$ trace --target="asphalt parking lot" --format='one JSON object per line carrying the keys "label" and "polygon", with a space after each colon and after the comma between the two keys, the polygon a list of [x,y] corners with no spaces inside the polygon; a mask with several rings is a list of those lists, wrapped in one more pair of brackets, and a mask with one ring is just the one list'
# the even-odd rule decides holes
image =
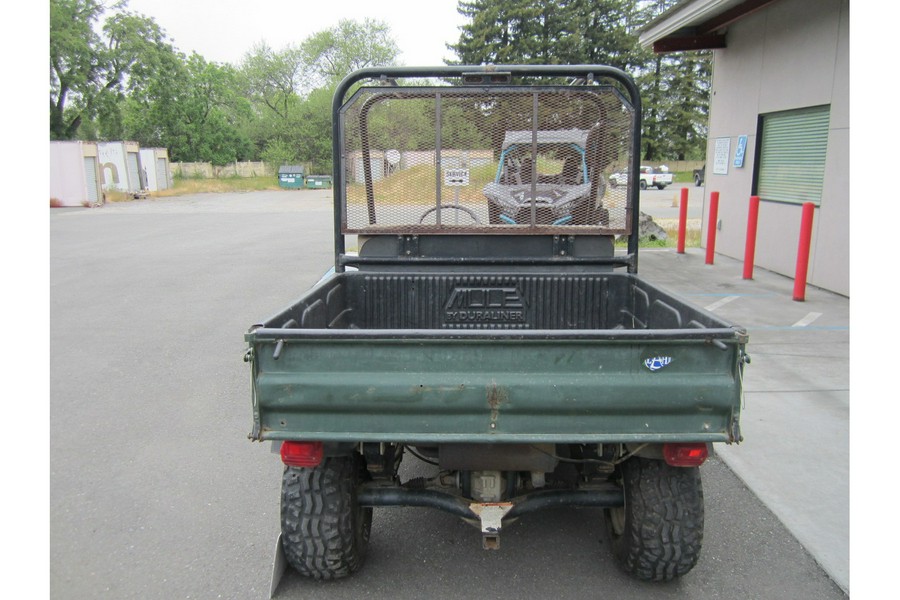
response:
{"label": "asphalt parking lot", "polygon": [[687,216],[690,221],[698,221],[702,218],[704,188],[686,184],[674,184],[662,190],[651,188],[640,192],[640,210],[652,216],[655,221],[677,221],[680,213],[680,199],[682,189],[688,189],[688,207]]}
{"label": "asphalt parking lot", "polygon": [[[189,196],[114,204],[98,209],[53,210],[50,215],[50,592],[52,598],[268,598],[279,519],[280,462],[267,446],[247,441],[251,424],[249,372],[242,360],[246,327],[282,309],[316,281],[333,262],[331,193],[301,191]],[[801,505],[820,488],[847,479],[840,466],[790,482],[788,495],[771,462],[783,451],[769,422],[780,419],[789,428],[812,407],[829,417],[803,427],[828,427],[837,456],[843,442],[838,424],[849,405],[844,363],[848,351],[845,299],[812,292],[805,307],[781,298],[779,277],[741,283],[739,267],[723,259],[713,270],[702,267],[702,256],[658,251],[641,255],[642,275],[705,307],[749,327],[751,338],[743,444],[723,450],[703,467],[707,516],[701,563],[682,580],[663,586],[638,583],[616,570],[601,532],[598,511],[552,511],[529,515],[508,529],[500,552],[482,552],[478,531],[448,515],[424,509],[377,509],[367,565],[350,580],[317,585],[287,573],[276,598],[540,597],[830,599],[846,598],[830,563],[843,560],[810,552],[820,541],[805,538]],[[830,352],[802,382],[788,384],[791,375],[826,343]],[[805,461],[800,437],[784,440],[792,457]],[[840,492],[834,504],[816,505],[806,522],[821,510],[842,514]],[[813,312],[822,313],[800,331],[791,329]],[[761,313],[758,303],[768,302],[773,311]]]}

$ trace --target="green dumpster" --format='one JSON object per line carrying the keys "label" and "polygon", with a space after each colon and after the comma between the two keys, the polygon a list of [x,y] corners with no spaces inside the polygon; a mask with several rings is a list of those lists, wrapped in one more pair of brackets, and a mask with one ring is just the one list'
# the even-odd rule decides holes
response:
{"label": "green dumpster", "polygon": [[294,189],[302,189],[304,186],[304,167],[297,165],[286,165],[280,167],[278,171],[279,185],[281,188]]}
{"label": "green dumpster", "polygon": [[332,185],[332,177],[329,175],[311,175],[306,177],[306,188],[330,188]]}

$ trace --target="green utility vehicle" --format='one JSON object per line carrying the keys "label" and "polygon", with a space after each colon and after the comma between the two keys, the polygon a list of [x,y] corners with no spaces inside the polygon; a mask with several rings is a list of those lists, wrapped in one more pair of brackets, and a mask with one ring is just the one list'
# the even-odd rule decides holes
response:
{"label": "green utility vehicle", "polygon": [[[585,507],[583,518],[604,520],[615,557],[628,572],[643,580],[669,580],[689,572],[700,556],[705,511],[699,468],[713,442],[738,443],[746,331],[674,296],[638,276],[638,181],[614,188],[605,185],[612,173],[625,168],[638,173],[642,106],[633,79],[618,69],[593,65],[402,68],[369,68],[351,74],[338,86],[333,103],[335,264],[332,272],[283,311],[249,329],[245,336],[252,371],[253,439],[278,443],[283,463],[280,551],[294,570],[318,580],[345,577],[363,565],[375,507],[430,507],[457,515],[477,528],[484,548],[498,549],[502,530],[522,514],[548,507]],[[408,457],[434,464],[433,477],[403,480],[400,463]],[[614,237],[627,236],[627,249],[615,250]]]}

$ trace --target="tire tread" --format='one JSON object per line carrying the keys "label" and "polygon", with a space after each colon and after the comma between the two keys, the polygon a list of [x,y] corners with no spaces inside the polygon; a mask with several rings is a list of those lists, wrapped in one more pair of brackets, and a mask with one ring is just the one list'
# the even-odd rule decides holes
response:
{"label": "tire tread", "polygon": [[699,558],[702,545],[704,517],[703,495],[699,469],[671,467],[662,461],[634,457],[622,465],[626,507],[624,532],[618,537],[610,528],[614,555],[625,570],[639,579],[651,581],[668,581],[686,574],[695,566]]}
{"label": "tire tread", "polygon": [[364,559],[371,525],[371,508],[358,508],[355,496],[358,467],[353,457],[328,457],[316,468],[286,467],[283,475],[281,504],[282,546],[289,564],[302,575],[319,580],[330,580],[346,577],[359,569]]}

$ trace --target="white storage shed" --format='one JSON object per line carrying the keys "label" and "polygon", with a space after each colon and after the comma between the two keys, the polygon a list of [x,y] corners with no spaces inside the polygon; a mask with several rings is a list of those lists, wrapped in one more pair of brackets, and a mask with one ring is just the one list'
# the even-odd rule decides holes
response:
{"label": "white storage shed", "polygon": [[141,191],[139,144],[135,142],[118,141],[114,142],[98,142],[99,151],[101,183],[104,190],[137,193]]}
{"label": "white storage shed", "polygon": [[172,187],[172,178],[167,148],[141,148],[139,152],[143,188],[149,191],[160,191]]}
{"label": "white storage shed", "polygon": [[49,189],[51,206],[94,206],[102,204],[103,196],[100,181],[100,174],[97,144],[93,142],[73,141],[50,141],[50,174]]}

